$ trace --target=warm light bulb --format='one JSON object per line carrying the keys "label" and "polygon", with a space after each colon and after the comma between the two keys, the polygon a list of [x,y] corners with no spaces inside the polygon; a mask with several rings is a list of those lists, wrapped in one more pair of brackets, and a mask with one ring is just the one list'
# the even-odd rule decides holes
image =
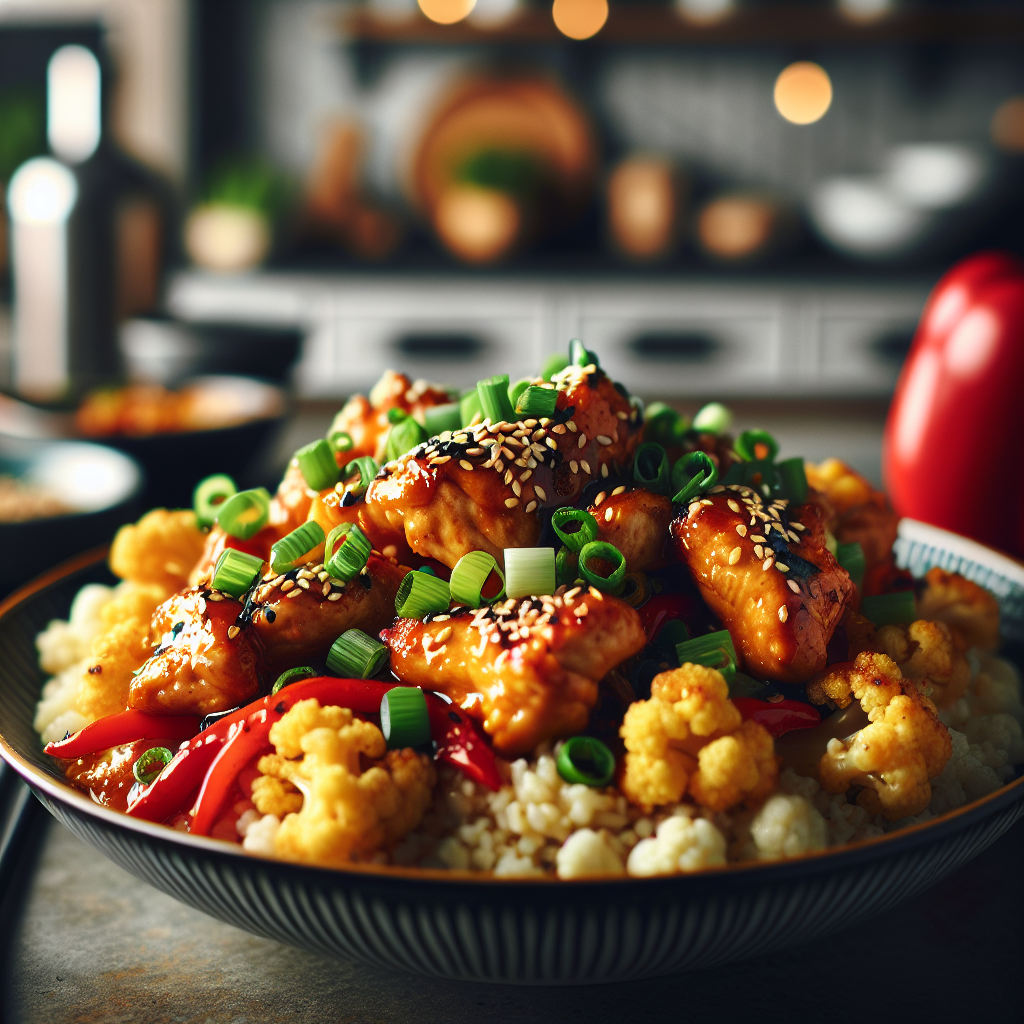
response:
{"label": "warm light bulb", "polygon": [[554,0],[552,11],[553,19],[559,31],[570,38],[581,40],[590,38],[598,33],[607,21],[609,9],[607,0]]}
{"label": "warm light bulb", "polygon": [[995,145],[1007,152],[1024,153],[1024,96],[1012,96],[999,105],[993,116],[990,127],[991,136]]}
{"label": "warm light bulb", "polygon": [[418,0],[419,6],[425,16],[435,23],[448,25],[456,23],[467,17],[474,8],[476,0]]}
{"label": "warm light bulb", "polygon": [[735,9],[735,0],[676,0],[675,6],[678,14],[686,20],[699,25],[711,25],[723,20],[733,14]]}
{"label": "warm light bulb", "polygon": [[79,45],[67,45],[58,49],[50,59],[47,70],[47,130],[50,147],[58,157],[70,163],[79,163],[91,156],[99,144],[102,130],[101,105],[101,74],[98,60],[91,50]]}
{"label": "warm light bulb", "polygon": [[893,0],[838,0],[838,8],[841,15],[852,21],[865,24],[881,20],[892,14],[894,5]]}
{"label": "warm light bulb", "polygon": [[774,103],[783,118],[795,124],[804,125],[813,123],[821,119],[830,107],[833,93],[830,79],[826,71],[818,64],[803,61],[791,64],[780,73],[774,86]]}

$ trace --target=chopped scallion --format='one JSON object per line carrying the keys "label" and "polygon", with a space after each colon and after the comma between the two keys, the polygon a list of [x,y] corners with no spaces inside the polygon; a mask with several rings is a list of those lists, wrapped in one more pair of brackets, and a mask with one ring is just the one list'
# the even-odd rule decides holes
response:
{"label": "chopped scallion", "polygon": [[212,526],[223,503],[237,492],[237,488],[232,478],[224,474],[217,474],[206,477],[196,487],[193,494],[193,506],[200,529]]}
{"label": "chopped scallion", "polygon": [[447,611],[451,602],[450,589],[448,583],[434,576],[416,571],[410,571],[403,579],[397,591],[395,602],[396,612],[399,617],[420,619],[430,612],[438,613]]}
{"label": "chopped scallion", "polygon": [[166,747],[154,747],[143,752],[135,762],[132,770],[135,778],[141,785],[149,785],[157,778],[174,757],[173,753]]}
{"label": "chopped scallion", "polygon": [[515,413],[508,394],[509,382],[508,374],[494,376],[478,382],[477,389],[482,415],[485,420],[489,420],[493,423],[515,421]]}
{"label": "chopped scallion", "polygon": [[694,451],[679,459],[673,468],[672,479],[672,488],[679,488],[672,499],[674,503],[688,503],[714,485],[718,478],[718,468],[710,457],[704,451]]}
{"label": "chopped scallion", "polygon": [[588,544],[597,538],[599,530],[597,522],[589,512],[571,507],[562,507],[552,514],[551,524],[557,536],[570,551],[578,553]]}
{"label": "chopped scallion", "polygon": [[217,560],[211,582],[214,589],[238,598],[245,594],[260,576],[264,562],[257,556],[231,548],[226,548]]}
{"label": "chopped scallion", "polygon": [[551,547],[536,547],[534,548],[505,548],[504,553],[507,597],[516,599],[527,596],[540,596],[552,594],[556,588],[555,551]]}
{"label": "chopped scallion", "polygon": [[302,447],[294,454],[307,486],[313,490],[320,491],[332,486],[337,482],[339,475],[338,465],[330,444],[323,438]]}
{"label": "chopped scallion", "polygon": [[[452,571],[449,585],[451,599],[458,604],[473,608],[478,607],[483,603],[501,599],[505,594],[504,575],[491,554],[484,551],[474,551],[462,556],[458,561]],[[501,590],[493,597],[484,599],[482,595],[483,588],[492,571],[497,574],[502,584]]]}
{"label": "chopped scallion", "polygon": [[[379,466],[371,456],[362,456],[347,463],[342,472],[342,478],[345,483],[345,490],[357,497],[363,494],[379,471]],[[350,484],[351,478],[358,473],[358,480]]]}
{"label": "chopped scallion", "polygon": [[778,454],[779,447],[777,442],[771,434],[761,429],[752,429],[742,432],[734,443],[734,449],[745,462],[762,461],[773,462]]}
{"label": "chopped scallion", "polygon": [[599,367],[599,362],[595,353],[585,347],[580,339],[575,338],[570,340],[569,347],[569,364],[580,367],[585,367],[592,364]]}
{"label": "chopped scallion", "polygon": [[858,542],[844,544],[838,544],[836,549],[835,556],[838,563],[849,575],[854,584],[859,590],[862,586],[866,565],[863,549]]}
{"label": "chopped scallion", "polygon": [[895,624],[911,623],[917,618],[913,591],[905,590],[888,594],[864,597],[861,602],[860,612],[876,626]]}
{"label": "chopped scallion", "polygon": [[640,572],[632,572],[625,575],[618,597],[633,607],[639,607],[647,601],[651,594],[651,587],[650,582],[645,574]]}
{"label": "chopped scallion", "polygon": [[[584,546],[579,554],[579,574],[590,584],[600,590],[614,594],[618,592],[626,573],[626,560],[618,548],[608,542],[600,541],[592,541]],[[590,563],[598,560],[608,563],[613,567],[607,576],[603,576],[593,568]]]}
{"label": "chopped scallion", "polygon": [[467,426],[471,425],[478,415],[482,418],[481,404],[478,392],[476,388],[474,388],[464,394],[459,401],[460,411],[461,426]]}
{"label": "chopped scallion", "polygon": [[733,680],[737,667],[737,655],[730,634],[726,629],[697,637],[676,645],[676,653],[680,666],[689,663],[702,665],[718,670],[730,684]]}
{"label": "chopped scallion", "polygon": [[269,514],[270,494],[263,488],[257,488],[236,493],[221,504],[217,512],[216,521],[229,535],[243,540],[248,539],[261,530],[266,523]]}
{"label": "chopped scallion", "polygon": [[354,446],[354,442],[351,436],[348,432],[341,430],[332,430],[327,435],[327,442],[335,453],[344,453],[350,451]]}
{"label": "chopped scallion", "polygon": [[693,418],[692,429],[699,432],[719,435],[725,433],[730,429],[732,422],[732,415],[730,410],[719,402],[711,402],[702,407]]}
{"label": "chopped scallion", "polygon": [[401,422],[409,417],[409,413],[405,410],[398,407],[393,407],[388,409],[386,414],[388,422],[393,425]]}
{"label": "chopped scallion", "polygon": [[508,388],[508,394],[509,400],[513,409],[517,409],[518,402],[523,393],[531,386],[532,378],[523,378],[510,384]]}
{"label": "chopped scallion", "polygon": [[796,457],[777,462],[776,468],[786,497],[794,506],[804,504],[807,498],[808,486],[803,458]]}
{"label": "chopped scallion", "polygon": [[272,687],[271,691],[271,695],[275,695],[284,687],[292,683],[302,679],[315,677],[319,674],[316,669],[310,666],[301,666],[288,669],[279,675]]}
{"label": "chopped scallion", "polygon": [[529,385],[520,395],[517,402],[515,412],[518,419],[551,417],[555,411],[557,404],[557,391],[552,387],[547,387],[536,385]]}
{"label": "chopped scallion", "polygon": [[599,788],[608,785],[614,775],[615,769],[615,757],[611,750],[600,740],[587,736],[574,736],[563,743],[557,756],[556,765],[559,775],[569,784],[582,784],[590,787]]}
{"label": "chopped scallion", "polygon": [[423,427],[411,417],[407,417],[393,424],[388,435],[385,458],[390,462],[398,459],[421,443],[426,437]]}
{"label": "chopped scallion", "polygon": [[310,520],[288,534],[272,546],[270,564],[274,572],[278,574],[286,573],[305,561],[305,556],[325,541],[325,535],[323,529],[316,521]]}
{"label": "chopped scallion", "polygon": [[359,629],[349,629],[335,640],[327,656],[326,662],[328,670],[342,677],[366,679],[377,674],[387,662],[389,655],[388,647]]}
{"label": "chopped scallion", "polygon": [[555,561],[557,586],[570,586],[576,582],[579,577],[578,560],[578,553],[563,545],[557,552]]}
{"label": "chopped scallion", "polygon": [[671,469],[667,453],[661,444],[649,442],[640,445],[636,451],[633,469],[634,480],[641,486],[655,493],[667,495],[671,492]]}
{"label": "chopped scallion", "polygon": [[689,630],[683,621],[678,619],[671,619],[663,624],[654,642],[654,646],[670,653],[674,658],[679,645],[687,642],[690,638]]}
{"label": "chopped scallion", "polygon": [[424,412],[425,429],[428,437],[434,437],[446,431],[453,431],[462,426],[462,422],[459,403],[453,402],[447,404],[429,407]]}
{"label": "chopped scallion", "polygon": [[[332,529],[325,542],[324,567],[331,577],[341,582],[348,582],[361,572],[366,565],[372,548],[371,543],[356,524],[344,523]],[[344,539],[336,551],[334,546]]]}
{"label": "chopped scallion", "polygon": [[552,353],[544,362],[540,371],[540,375],[545,381],[550,382],[553,377],[569,366],[569,361],[567,357],[560,353]]}
{"label": "chopped scallion", "polygon": [[666,447],[677,445],[686,429],[686,421],[680,414],[661,401],[655,401],[646,407],[644,415],[644,436],[647,441],[659,443]]}
{"label": "chopped scallion", "polygon": [[399,749],[424,746],[431,740],[429,715],[423,691],[415,686],[396,686],[385,693],[380,706],[381,730],[389,749]]}

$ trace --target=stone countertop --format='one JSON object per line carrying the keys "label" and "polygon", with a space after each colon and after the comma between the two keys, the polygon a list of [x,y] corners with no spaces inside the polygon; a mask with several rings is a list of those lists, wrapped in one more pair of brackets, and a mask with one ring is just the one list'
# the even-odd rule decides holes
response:
{"label": "stone countertop", "polygon": [[578,1021],[594,1024],[609,1021],[843,1021],[960,1022],[973,1018],[991,1024],[1021,1020],[1024,949],[1024,820],[967,866],[907,904],[824,940],[741,964],[687,975],[591,988],[536,989],[453,982],[406,975],[317,956],[247,934],[186,907],[131,876],[47,818],[34,870],[25,877],[20,905],[7,923],[0,1012],[9,1024],[68,1024],[72,1022],[237,1024],[261,1022]]}

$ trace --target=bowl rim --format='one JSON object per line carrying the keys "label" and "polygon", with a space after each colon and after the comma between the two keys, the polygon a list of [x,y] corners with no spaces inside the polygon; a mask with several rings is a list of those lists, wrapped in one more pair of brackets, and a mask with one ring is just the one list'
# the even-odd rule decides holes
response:
{"label": "bowl rim", "polygon": [[[242,858],[245,863],[314,875],[325,881],[391,880],[397,883],[436,882],[487,887],[494,885],[523,887],[560,885],[614,887],[643,885],[649,887],[667,883],[699,887],[702,880],[732,879],[741,884],[781,882],[791,875],[819,874],[851,867],[856,861],[885,859],[938,840],[943,832],[959,831],[1024,798],[1024,774],[991,793],[931,819],[896,831],[802,855],[768,861],[748,861],[705,868],[694,873],[646,877],[627,876],[567,879],[552,877],[498,877],[482,872],[352,862],[342,867],[330,867],[283,860],[246,851],[240,844],[179,832],[165,825],[141,820],[104,806],[29,762],[8,742],[0,722],[0,755],[30,786],[82,816],[95,818],[105,826],[126,829],[148,839],[174,843],[198,855]],[[37,595],[77,574],[100,564],[109,551],[109,544],[76,555],[21,587],[0,603],[0,621]],[[978,544],[979,548],[1007,558],[1005,554]],[[928,527],[938,533],[962,539],[948,531]]]}

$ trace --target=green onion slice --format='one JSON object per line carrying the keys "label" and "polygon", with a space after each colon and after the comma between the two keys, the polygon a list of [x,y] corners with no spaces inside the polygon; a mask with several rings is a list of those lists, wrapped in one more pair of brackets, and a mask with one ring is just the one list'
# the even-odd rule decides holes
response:
{"label": "green onion slice", "polygon": [[780,448],[774,437],[766,431],[759,429],[753,429],[742,432],[735,442],[734,447],[736,451],[745,462],[761,461],[774,462]]}
{"label": "green onion slice", "polygon": [[[379,471],[379,466],[371,456],[364,456],[348,462],[343,470],[342,477],[345,482],[345,489],[357,497],[363,494]],[[358,474],[358,481],[354,483],[348,483],[354,474]]]}
{"label": "green onion slice", "polygon": [[320,673],[311,666],[292,667],[281,673],[273,685],[271,691],[271,695],[275,695],[284,687],[292,683],[303,679],[316,677]]}
{"label": "green onion slice", "polygon": [[477,389],[482,415],[485,420],[489,420],[493,423],[515,421],[515,413],[509,398],[509,379],[508,374],[494,376],[478,382]]}
{"label": "green onion slice", "polygon": [[396,613],[400,617],[421,619],[430,612],[438,613],[447,611],[451,602],[450,588],[448,583],[432,575],[414,570],[407,573],[399,586],[395,601]]}
{"label": "green onion slice", "polygon": [[579,569],[578,564],[579,558],[578,553],[563,545],[557,553],[555,561],[556,571],[556,582],[558,586],[564,585],[569,586],[575,583],[579,577]]}
{"label": "green onion slice", "polygon": [[668,652],[675,657],[678,646],[687,642],[690,638],[689,630],[683,621],[678,619],[673,619],[664,623],[657,635],[654,646]]}
{"label": "green onion slice", "polygon": [[[612,544],[602,541],[592,541],[584,546],[579,554],[579,570],[581,575],[588,583],[605,592],[617,593],[626,574],[626,560],[620,551]],[[612,563],[614,567],[608,576],[602,576],[587,563],[595,560],[601,560]]]}
{"label": "green onion slice", "polygon": [[326,663],[329,670],[341,677],[367,679],[377,674],[387,662],[389,657],[388,648],[382,643],[359,629],[349,629],[335,640],[327,656]]}
{"label": "green onion slice", "polygon": [[386,415],[388,422],[393,425],[399,423],[408,418],[410,414],[407,411],[397,407],[388,408]]}
{"label": "green onion slice", "polygon": [[559,775],[569,784],[582,784],[592,787],[599,788],[608,785],[615,773],[615,758],[611,750],[600,740],[587,736],[576,736],[565,741],[557,755],[556,765]]}
{"label": "green onion slice", "polygon": [[154,747],[143,752],[135,762],[133,766],[133,774],[136,780],[143,785],[147,785],[153,782],[174,757],[173,753],[166,747]]}
{"label": "green onion slice", "polygon": [[560,353],[552,353],[544,362],[540,371],[540,375],[545,381],[550,382],[553,377],[570,365],[567,357]]}
{"label": "green onion slice", "polygon": [[197,517],[198,525],[202,528],[212,526],[223,503],[237,493],[237,488],[231,477],[224,474],[217,474],[206,477],[196,487],[193,494],[193,507]]}
{"label": "green onion slice", "polygon": [[[504,575],[491,554],[484,551],[472,551],[461,557],[452,571],[449,585],[451,598],[458,604],[474,608],[478,607],[482,604],[502,599],[505,593],[505,582]],[[493,570],[502,581],[501,591],[493,597],[484,599],[482,595],[482,588]]]}
{"label": "green onion slice", "polygon": [[508,394],[509,400],[513,409],[517,409],[518,402],[523,393],[532,385],[532,378],[523,378],[510,384],[508,388]]}
{"label": "green onion slice", "polygon": [[380,714],[382,731],[388,748],[393,749],[424,746],[431,740],[429,716],[424,693],[419,687],[407,686],[397,686],[387,691],[381,701]]}
{"label": "green onion slice", "polygon": [[914,596],[911,591],[905,590],[894,593],[865,597],[861,601],[860,612],[874,624],[880,626],[892,624],[910,623],[916,620],[916,612]]}
{"label": "green onion slice", "polygon": [[644,437],[649,441],[658,442],[668,447],[678,444],[686,428],[686,422],[680,414],[663,402],[655,401],[646,407],[644,415]]}
{"label": "green onion slice", "polygon": [[786,496],[794,506],[804,504],[807,498],[808,486],[804,462],[801,456],[777,462],[776,467]]}
{"label": "green onion slice", "polygon": [[553,513],[551,523],[556,534],[569,551],[578,553],[588,544],[597,538],[599,530],[597,521],[589,512],[571,507],[563,507]]}
{"label": "green onion slice", "polygon": [[[332,529],[325,542],[324,567],[331,577],[345,584],[360,573],[366,565],[372,548],[371,542],[356,524],[344,523]],[[336,551],[335,545],[344,539]]]}
{"label": "green onion slice", "polygon": [[651,595],[651,587],[650,582],[645,574],[640,572],[625,573],[620,591],[618,596],[625,602],[633,607],[639,607],[645,603]]}
{"label": "green onion slice", "polygon": [[711,402],[702,407],[693,418],[692,429],[700,432],[718,435],[726,433],[730,429],[732,422],[732,415],[730,410],[722,404],[717,402]]}
{"label": "green onion slice", "polygon": [[676,653],[680,666],[688,663],[699,664],[718,670],[729,684],[733,681],[737,667],[737,655],[730,635],[727,629],[702,636],[677,644]]}
{"label": "green onion slice", "polygon": [[426,408],[424,415],[425,429],[428,437],[434,437],[446,431],[454,431],[462,427],[462,421],[459,402],[453,402]]}
{"label": "green onion slice", "polygon": [[320,439],[304,446],[295,452],[295,457],[307,486],[313,490],[320,491],[332,486],[337,482],[339,474],[338,466],[331,446],[326,439]]}
{"label": "green onion slice", "polygon": [[556,588],[555,550],[550,547],[535,547],[533,548],[505,548],[504,553],[507,597],[515,599],[528,596],[540,596],[552,594]]}
{"label": "green onion slice", "polygon": [[694,451],[679,459],[673,468],[672,486],[680,488],[672,499],[674,503],[687,503],[714,485],[718,478],[718,468],[710,457],[704,451]]}
{"label": "green onion slice", "polygon": [[476,387],[462,396],[460,400],[460,412],[461,426],[468,426],[473,422],[477,415],[482,416],[482,409],[479,394]]}
{"label": "green onion slice", "polygon": [[264,561],[257,556],[231,548],[226,548],[219,557],[216,563],[212,579],[212,588],[237,598],[246,593],[261,574]]}
{"label": "green onion slice", "polygon": [[551,417],[556,410],[558,392],[552,387],[547,387],[539,385],[529,385],[518,397],[515,412],[516,416],[521,419],[531,417],[540,418]]}
{"label": "green onion slice", "polygon": [[262,529],[266,523],[269,513],[270,495],[263,487],[239,492],[226,500],[219,506],[216,516],[216,522],[231,536],[244,540],[251,537]]}
{"label": "green onion slice", "polygon": [[414,418],[408,416],[394,424],[388,434],[385,457],[388,462],[397,460],[422,442],[426,436],[424,429]]}
{"label": "green onion slice", "polygon": [[331,430],[327,435],[326,439],[332,450],[336,453],[343,453],[351,450],[354,446],[354,442],[351,436],[348,432],[340,430]]}
{"label": "green onion slice", "polygon": [[272,546],[270,564],[273,571],[278,574],[283,574],[308,560],[305,556],[325,541],[324,531],[318,522],[310,520],[288,534]]}
{"label": "green onion slice", "polygon": [[845,569],[858,589],[862,587],[866,564],[864,553],[861,545],[857,542],[838,545],[835,554],[838,564]]}
{"label": "green onion slice", "polygon": [[580,367],[585,367],[592,364],[599,367],[599,362],[595,353],[587,349],[579,338],[570,339],[569,348],[569,365],[574,365]]}
{"label": "green onion slice", "polygon": [[667,495],[671,492],[671,469],[667,453],[661,444],[649,442],[640,445],[636,451],[633,469],[634,480],[641,486],[655,493]]}

